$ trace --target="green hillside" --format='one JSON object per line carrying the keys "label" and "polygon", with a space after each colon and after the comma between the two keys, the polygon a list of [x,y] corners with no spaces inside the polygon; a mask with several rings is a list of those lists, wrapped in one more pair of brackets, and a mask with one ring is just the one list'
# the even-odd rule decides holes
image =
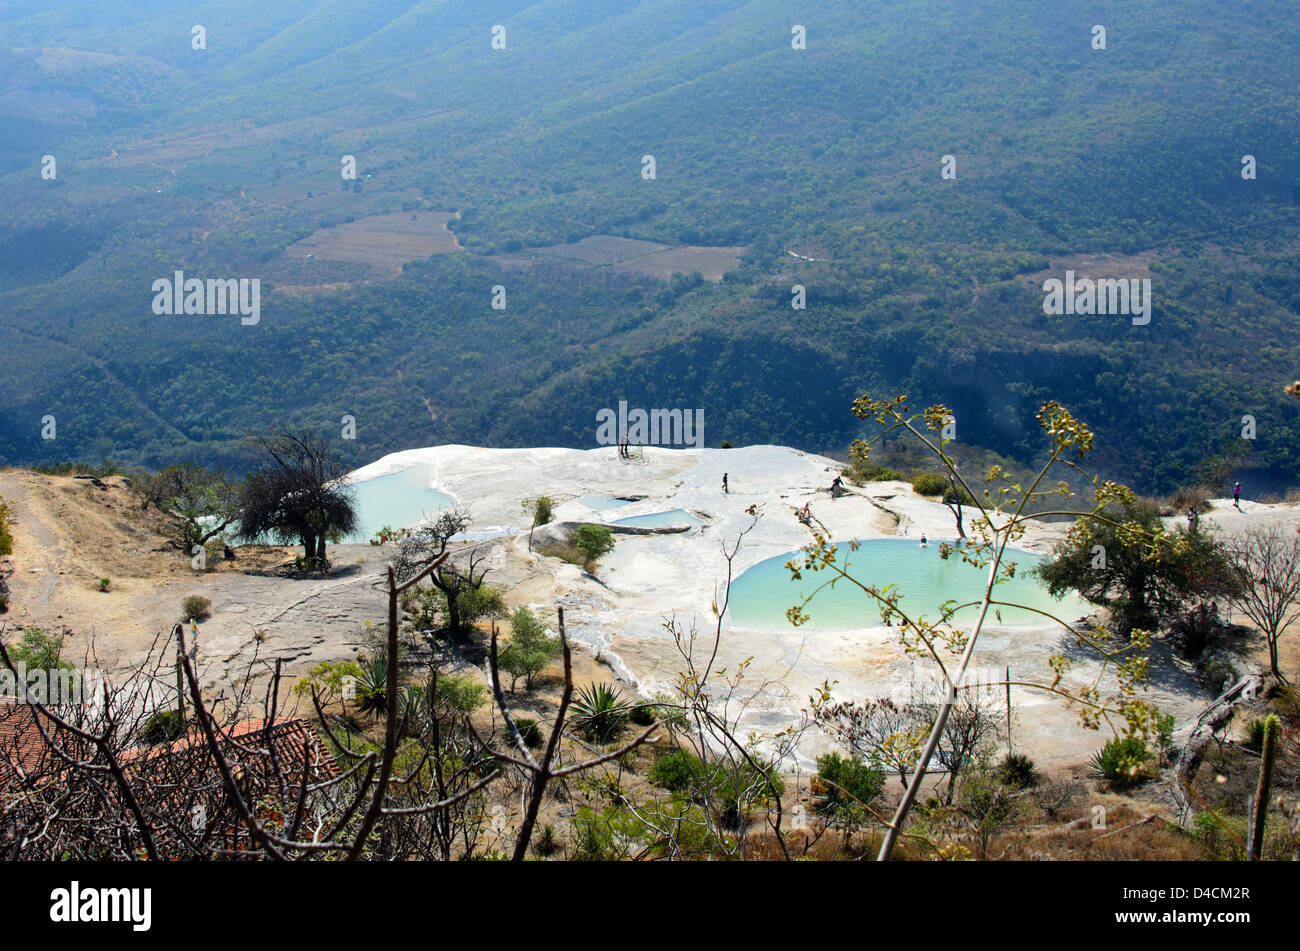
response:
{"label": "green hillside", "polygon": [[[241,436],[269,424],[309,425],[336,435],[344,413],[358,419],[353,461],[432,443],[594,445],[595,412],[618,404],[703,408],[708,443],[780,442],[811,450],[840,450],[859,433],[847,405],[859,391],[902,392],[955,409],[959,439],[1025,462],[1037,451],[1033,416],[1042,398],[1058,398],[1096,428],[1106,470],[1152,491],[1170,490],[1256,418],[1249,479],[1273,488],[1299,484],[1300,405],[1281,394],[1299,368],[1300,29],[1286,0],[1156,0],[1146,3],[1004,0],[831,0],[802,4],[732,0],[579,0],[508,3],[300,0],[271,3],[149,0],[109,13],[93,2],[9,2],[0,12],[0,179],[6,212],[0,220],[0,464],[39,464],[106,457],[149,466],[196,457],[242,467]],[[332,225],[421,208],[452,211],[461,251],[375,265],[303,258],[291,245]],[[719,282],[577,262],[540,249],[605,235],[675,246],[745,247],[741,263]],[[1152,323],[1136,327],[1124,316],[1044,316],[1042,282],[1071,268],[1101,276],[1151,278]],[[260,279],[261,319],[153,314],[151,284],[177,270],[202,278]],[[341,156],[356,156],[358,180],[340,179]],[[807,310],[791,309],[792,285],[806,287]],[[489,306],[494,285],[508,289],[506,311]],[[57,439],[40,438],[44,415],[58,419]],[[1093,25],[1106,25],[1106,50],[1092,49]],[[792,49],[793,25],[806,27],[807,49]],[[45,154],[57,158],[57,179],[40,176]],[[956,180],[940,177],[942,156],[955,157]],[[1256,157],[1257,179],[1242,179],[1245,154]],[[495,24],[506,27],[506,49],[491,48]],[[206,49],[191,48],[193,26],[206,28]],[[656,178],[641,177],[644,154],[655,156]]]}

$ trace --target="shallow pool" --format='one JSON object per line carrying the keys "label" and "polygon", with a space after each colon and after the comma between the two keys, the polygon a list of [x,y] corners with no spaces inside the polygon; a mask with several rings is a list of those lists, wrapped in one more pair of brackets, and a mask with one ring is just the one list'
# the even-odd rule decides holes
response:
{"label": "shallow pool", "polygon": [[613,498],[595,494],[585,494],[574,500],[585,506],[597,511],[625,506],[631,504],[633,500]]}
{"label": "shallow pool", "polygon": [[658,527],[686,525],[701,525],[701,521],[682,508],[672,510],[622,518],[612,524],[636,527]]}
{"label": "shallow pool", "polygon": [[347,542],[367,542],[385,525],[395,528],[409,527],[420,521],[422,517],[454,504],[451,497],[430,487],[433,472],[428,465],[417,465],[403,470],[352,484],[359,517],[359,530],[347,538]]}
{"label": "shallow pool", "polygon": [[[857,581],[881,588],[892,583],[903,596],[900,606],[910,615],[937,619],[942,603],[951,600],[963,603],[981,598],[988,573],[962,562],[956,554],[942,560],[937,542],[922,549],[914,539],[888,539],[865,540],[854,552],[847,541],[836,546],[837,559]],[[785,564],[792,559],[802,560],[802,552],[791,552],[765,560],[748,569],[731,585],[730,620],[748,628],[792,630],[785,615],[788,608],[800,603],[805,595],[834,576],[827,571],[804,571],[802,581],[793,581]],[[876,600],[841,579],[833,588],[823,588],[804,611],[813,618],[805,627],[839,630],[881,626],[880,613]],[[1090,609],[1077,595],[1058,601],[1028,572],[1042,556],[1009,548],[1003,560],[1017,562],[1016,577],[996,585],[993,597],[1051,613],[1070,622]],[[1042,626],[1053,622],[1029,611],[1002,607],[1000,622],[991,609],[985,623],[994,627]],[[953,618],[958,623],[972,624],[978,616],[978,605],[960,610]]]}

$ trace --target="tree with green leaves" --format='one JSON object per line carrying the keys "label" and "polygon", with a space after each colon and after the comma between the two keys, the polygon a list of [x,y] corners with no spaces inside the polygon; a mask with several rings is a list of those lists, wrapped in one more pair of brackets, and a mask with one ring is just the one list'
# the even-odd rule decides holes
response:
{"label": "tree with green leaves", "polygon": [[585,559],[584,569],[590,571],[592,564],[599,558],[613,549],[615,543],[611,531],[607,526],[591,524],[583,524],[576,530],[573,541],[575,546]]}
{"label": "tree with green leaves", "polygon": [[533,533],[536,527],[549,523],[554,515],[555,502],[551,497],[543,495],[535,498],[523,500],[522,507],[525,512],[531,515],[531,522],[528,539],[528,550],[532,550]]}
{"label": "tree with green leaves", "polygon": [[1154,506],[1135,500],[1106,509],[1106,520],[1080,520],[1073,525],[1064,540],[1056,546],[1053,557],[1034,569],[1055,597],[1075,589],[1090,603],[1107,608],[1122,638],[1135,629],[1154,631],[1171,623],[1187,610],[1188,601],[1227,597],[1237,589],[1238,582],[1224,548],[1208,531],[1166,531]]}
{"label": "tree with green leaves", "polygon": [[511,635],[507,646],[500,654],[500,668],[512,676],[511,692],[515,690],[517,679],[525,677],[525,688],[531,691],[534,677],[550,663],[561,655],[561,647],[558,637],[549,636],[544,625],[529,608],[521,606],[511,616]]}

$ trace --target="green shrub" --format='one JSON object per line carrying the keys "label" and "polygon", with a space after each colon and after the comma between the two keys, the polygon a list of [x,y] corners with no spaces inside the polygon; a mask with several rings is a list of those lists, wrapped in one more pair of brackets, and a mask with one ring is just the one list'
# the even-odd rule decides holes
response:
{"label": "green shrub", "polygon": [[634,706],[630,714],[630,719],[633,724],[640,726],[648,727],[664,718],[660,711],[658,705],[650,703],[642,703]]}
{"label": "green shrub", "polygon": [[545,627],[537,616],[526,607],[519,607],[511,616],[512,630],[509,640],[504,648],[499,648],[499,667],[512,676],[511,689],[513,693],[519,677],[525,677],[527,689],[531,689],[534,677],[563,652],[558,636],[548,636]]}
{"label": "green shrub", "polygon": [[468,676],[456,675],[440,675],[437,680],[437,701],[456,715],[469,715],[486,701],[488,693],[487,687]]}
{"label": "green shrub", "polygon": [[885,777],[883,772],[854,757],[844,757],[834,751],[816,758],[817,772],[812,781],[814,796],[814,811],[824,816],[833,824],[851,827],[865,820],[867,814],[866,809],[879,795],[884,787]]}
{"label": "green shrub", "polygon": [[613,549],[614,542],[611,530],[604,525],[584,524],[576,530],[573,540],[574,545],[585,559],[584,568],[589,570],[592,563],[600,557]]}
{"label": "green shrub", "polygon": [[109,591],[111,584],[111,579],[106,577],[101,577],[98,582],[98,590],[101,592],[105,592]]}
{"label": "green shrub", "polygon": [[11,660],[16,664],[22,663],[28,672],[39,670],[49,672],[59,670],[72,670],[73,666],[60,658],[64,639],[63,635],[52,636],[37,628],[24,628],[18,645],[7,645]]}
{"label": "green shrub", "polygon": [[[751,811],[781,795],[784,789],[782,782],[769,772],[767,778],[745,760],[730,764],[716,759],[707,766],[690,751],[677,749],[660,757],[647,773],[650,782],[674,793],[682,800],[710,806],[725,827],[735,830],[743,828]],[[855,777],[850,781],[864,783],[855,787],[862,792],[870,792],[869,777]],[[878,787],[870,798],[879,793]],[[883,787],[883,774],[879,781]]]}
{"label": "green shrub", "polygon": [[1145,741],[1136,736],[1111,738],[1091,759],[1090,766],[1094,775],[1109,782],[1117,788],[1134,784],[1150,776],[1152,755]]}
{"label": "green shrub", "polygon": [[211,602],[208,598],[197,595],[192,595],[185,598],[182,603],[182,621],[203,620],[211,615]]}
{"label": "green shrub", "polygon": [[911,483],[914,492],[919,495],[926,496],[942,496],[948,489],[948,481],[946,477],[938,473],[925,472],[914,476]]}
{"label": "green shrub", "polygon": [[1257,750],[1261,749],[1263,745],[1266,724],[1264,719],[1256,718],[1246,723],[1242,733],[1242,743],[1252,749]]}
{"label": "green shrub", "polygon": [[697,775],[702,772],[702,764],[698,758],[688,751],[679,749],[663,754],[652,766],[647,775],[648,780],[653,784],[673,792],[683,792],[689,790]]}
{"label": "green shrub", "polygon": [[904,481],[904,474],[898,470],[875,462],[869,459],[855,458],[846,472],[849,480],[858,485],[874,482],[893,481]]}
{"label": "green shrub", "polygon": [[1029,757],[1019,754],[1008,753],[997,765],[995,771],[995,777],[999,783],[1019,789],[1027,789],[1038,785],[1041,781],[1041,777],[1037,771],[1034,762]]}
{"label": "green shrub", "polygon": [[12,554],[13,546],[13,537],[9,527],[9,510],[7,504],[0,500],[0,557],[6,556]]}

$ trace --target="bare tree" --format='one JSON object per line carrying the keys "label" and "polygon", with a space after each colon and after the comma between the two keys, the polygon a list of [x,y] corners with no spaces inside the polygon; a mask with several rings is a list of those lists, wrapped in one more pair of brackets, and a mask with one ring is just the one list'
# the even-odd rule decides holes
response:
{"label": "bare tree", "polygon": [[[832,699],[829,685],[825,685],[813,699],[812,711],[815,720],[831,736],[864,761],[895,771],[906,788],[917,765],[926,738],[938,719],[945,702],[941,683],[922,685],[906,703],[896,703],[888,697],[860,703]],[[1002,716],[988,697],[981,695],[991,684],[971,684],[958,689],[943,724],[941,741],[935,752],[937,761],[950,775],[944,800],[951,802],[958,778],[966,767],[1005,738]]]}
{"label": "bare tree", "polygon": [[[445,597],[447,612],[446,625],[456,636],[464,632],[466,622],[462,615],[462,596],[482,587],[489,569],[481,566],[486,554],[476,546],[463,553],[458,551],[462,564],[458,565],[449,558],[442,560],[428,576],[429,583]],[[393,563],[400,577],[433,558],[447,552],[452,538],[466,531],[470,523],[469,515],[457,509],[442,513],[434,523],[409,530],[400,542]]]}
{"label": "bare tree", "polygon": [[212,471],[191,462],[166,467],[157,473],[132,480],[145,499],[175,520],[177,540],[189,554],[193,545],[201,546],[224,531],[238,517],[239,501],[239,485],[219,471]]}
{"label": "bare tree", "polygon": [[[831,684],[823,684],[818,694],[812,698],[812,711],[814,719],[825,732],[852,753],[863,760],[894,771],[906,787],[911,771],[915,768],[925,733],[916,734],[917,719],[903,706],[888,698],[882,698],[861,702],[838,700],[831,697]],[[928,732],[929,723],[922,728]]]}
{"label": "bare tree", "polygon": [[[691,794],[702,811],[702,820],[710,847],[730,857],[746,857],[752,846],[745,829],[761,814],[786,860],[791,857],[786,839],[780,770],[791,761],[808,723],[806,717],[768,734],[742,733],[741,720],[769,696],[778,679],[755,684],[747,680],[748,658],[729,670],[720,668],[718,657],[723,637],[723,623],[728,609],[736,555],[760,516],[756,506],[749,506],[750,521],[731,544],[723,543],[721,552],[726,566],[725,577],[714,597],[712,630],[702,635],[694,623],[685,626],[673,617],[663,625],[673,639],[684,665],[671,699],[658,705],[677,744],[691,753],[700,766],[691,781]],[[670,831],[662,821],[661,835]]]}
{"label": "bare tree", "polygon": [[1229,596],[1229,602],[1234,610],[1250,619],[1264,635],[1268,646],[1271,673],[1283,681],[1278,662],[1278,642],[1287,627],[1300,617],[1300,534],[1285,532],[1275,525],[1266,527],[1252,526],[1241,535],[1229,538],[1224,544],[1240,583],[1236,594]]}

